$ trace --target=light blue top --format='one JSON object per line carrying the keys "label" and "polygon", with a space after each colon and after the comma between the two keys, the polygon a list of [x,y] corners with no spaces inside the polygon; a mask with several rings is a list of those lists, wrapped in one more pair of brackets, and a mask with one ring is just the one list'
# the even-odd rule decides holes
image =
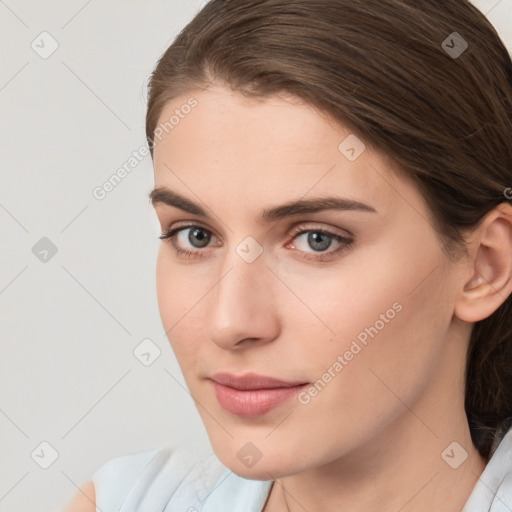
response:
{"label": "light blue top", "polygon": [[[92,475],[96,491],[97,512],[261,512],[273,481],[248,480],[236,475],[224,466],[213,454],[198,459],[183,447],[176,449],[166,447],[127,454],[110,459]],[[512,428],[510,428],[494,448],[493,454],[461,512],[512,512]]]}

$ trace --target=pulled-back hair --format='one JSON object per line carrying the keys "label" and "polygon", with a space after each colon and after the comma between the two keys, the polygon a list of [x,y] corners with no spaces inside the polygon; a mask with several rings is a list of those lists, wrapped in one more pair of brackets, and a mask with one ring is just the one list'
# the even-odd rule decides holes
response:
{"label": "pulled-back hair", "polygon": [[[399,169],[415,180],[433,215],[436,229],[448,256],[465,250],[464,235],[474,229],[489,211],[512,196],[512,102],[512,61],[496,31],[481,12],[465,0],[211,0],[185,27],[160,59],[150,78],[146,125],[146,135],[152,153],[155,133],[164,106],[174,98],[218,83],[253,98],[264,98],[279,92],[291,93],[324,111],[395,161]],[[512,414],[512,309],[510,295],[493,314],[473,326],[467,357],[465,407],[473,442],[482,456],[488,459],[499,429]]]}

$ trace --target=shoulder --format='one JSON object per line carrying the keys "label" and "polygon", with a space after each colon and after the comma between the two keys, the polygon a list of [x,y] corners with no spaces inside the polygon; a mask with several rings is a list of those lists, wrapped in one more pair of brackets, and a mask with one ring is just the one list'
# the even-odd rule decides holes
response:
{"label": "shoulder", "polygon": [[96,512],[95,497],[95,490],[93,482],[89,481],[77,492],[70,503],[66,507],[64,512]]}
{"label": "shoulder", "polygon": [[104,491],[108,489],[108,494],[112,496],[125,493],[131,488],[142,474],[149,471],[154,471],[159,464],[162,458],[169,456],[169,449],[162,448],[128,453],[116,456],[103,463],[94,473],[92,477],[92,481],[96,490],[96,494],[102,496]]}
{"label": "shoulder", "polygon": [[486,474],[485,470],[481,478],[493,492],[490,510],[492,512],[501,510],[505,504],[507,510],[512,510],[512,427],[500,437],[501,439],[494,452],[489,463],[489,470]]}
{"label": "shoulder", "polygon": [[111,458],[96,470],[92,478],[94,497],[93,501],[84,498],[83,503],[77,502],[74,508],[70,508],[65,512],[96,512],[92,506],[94,501],[98,510],[125,512],[142,509],[146,512],[160,512],[164,510],[216,510],[229,504],[229,510],[249,512],[262,506],[270,487],[270,482],[247,480],[234,474],[221,463],[211,451],[202,451],[190,446],[182,446],[177,448],[164,447],[156,449],[130,453]]}
{"label": "shoulder", "polygon": [[93,475],[92,480],[94,484],[96,497],[96,505],[100,510],[107,511],[113,510],[120,511],[143,510],[150,512],[163,510],[168,503],[176,503],[176,510],[185,505],[185,511],[194,505],[198,508],[224,472],[228,471],[212,453],[198,450],[188,446],[181,446],[176,448],[164,447],[156,449],[130,453],[112,458],[102,465]]}
{"label": "shoulder", "polygon": [[507,510],[512,510],[512,428],[510,428],[505,435],[501,436],[496,448],[483,472],[480,476],[462,512],[480,512],[484,510],[491,512],[501,512]]}

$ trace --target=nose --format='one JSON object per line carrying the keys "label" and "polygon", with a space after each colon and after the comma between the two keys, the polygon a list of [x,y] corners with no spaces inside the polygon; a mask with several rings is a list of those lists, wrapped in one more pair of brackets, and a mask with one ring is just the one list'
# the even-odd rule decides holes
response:
{"label": "nose", "polygon": [[251,263],[245,261],[233,250],[231,254],[225,258],[217,283],[209,294],[209,299],[206,305],[208,309],[205,316],[207,334],[214,343],[224,349],[239,349],[256,344],[263,344],[271,342],[278,336],[280,326],[278,310],[274,294],[275,283],[276,279],[272,272],[268,269],[263,254]]}

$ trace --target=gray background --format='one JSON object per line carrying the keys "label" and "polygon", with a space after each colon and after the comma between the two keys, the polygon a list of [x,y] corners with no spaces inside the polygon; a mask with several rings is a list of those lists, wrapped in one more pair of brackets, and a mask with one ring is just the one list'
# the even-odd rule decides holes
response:
{"label": "gray background", "polygon": [[[207,436],[166,339],[158,311],[154,278],[159,231],[158,223],[147,198],[154,177],[149,154],[102,200],[96,199],[92,193],[145,144],[144,123],[147,79],[156,61],[184,25],[205,2],[200,0],[103,1],[65,0],[47,2],[0,0],[0,37],[3,64],[0,73],[1,186],[0,191],[0,321],[1,343],[0,374],[0,512],[59,511],[100,465],[116,455],[168,445],[191,444],[208,451]],[[508,48],[512,50],[512,0],[483,0],[475,2],[496,26]],[[142,351],[151,354],[139,360],[133,352],[145,340]],[[59,47],[48,56],[53,44]]]}

